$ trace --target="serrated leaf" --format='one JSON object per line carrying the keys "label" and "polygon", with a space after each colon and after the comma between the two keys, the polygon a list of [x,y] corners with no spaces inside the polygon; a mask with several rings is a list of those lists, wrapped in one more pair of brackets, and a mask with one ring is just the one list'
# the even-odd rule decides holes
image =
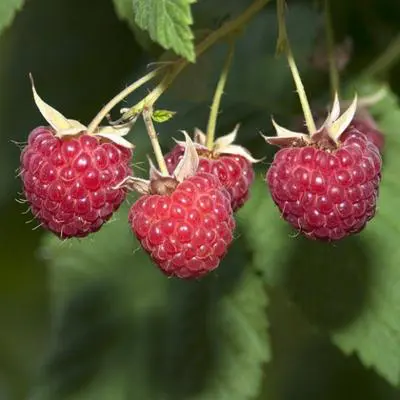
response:
{"label": "serrated leaf", "polygon": [[[330,334],[333,340],[346,354],[357,353],[363,364],[374,369],[396,387],[400,382],[400,297],[398,287],[400,280],[398,237],[400,233],[400,216],[397,212],[400,184],[398,179],[400,143],[398,128],[400,124],[400,109],[398,99],[392,95],[388,95],[370,110],[384,134],[388,145],[383,157],[384,165],[377,214],[362,233],[334,244],[314,242],[297,235],[280,217],[279,212],[273,203],[265,183],[260,179],[253,187],[252,199],[239,214],[238,218],[247,238],[255,253],[254,258],[257,268],[262,272],[267,283],[284,287],[293,302],[297,304],[311,323]],[[361,97],[367,91],[361,87],[359,91]]]}
{"label": "serrated leaf", "polygon": [[16,13],[22,9],[24,2],[24,0],[2,0],[0,3],[0,33],[10,25]]}
{"label": "serrated leaf", "polygon": [[190,5],[196,1],[194,0],[132,0],[134,17],[139,27],[149,32],[151,39],[158,43],[167,50],[171,49],[176,53],[186,58],[191,62],[195,61],[194,41],[193,43],[194,36],[190,27],[193,22]]}
{"label": "serrated leaf", "polygon": [[152,112],[152,118],[155,122],[160,123],[166,122],[172,118],[173,118],[176,113],[176,112],[168,110],[159,109]]}
{"label": "serrated leaf", "polygon": [[140,45],[142,47],[148,51],[151,51],[157,47],[157,46],[151,39],[148,33],[139,28],[135,21],[133,10],[133,5],[132,0],[113,0],[115,10],[120,19],[125,20],[129,25],[133,33],[136,40]]}

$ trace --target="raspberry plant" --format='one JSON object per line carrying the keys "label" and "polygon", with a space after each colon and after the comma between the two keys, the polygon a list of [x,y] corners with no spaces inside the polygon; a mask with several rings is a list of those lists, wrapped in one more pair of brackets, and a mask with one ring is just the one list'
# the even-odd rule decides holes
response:
{"label": "raspberry plant", "polygon": [[[316,398],[347,398],[341,387],[356,386],[352,397],[388,399],[396,396],[384,381],[399,386],[398,261],[397,174],[398,127],[400,123],[396,66],[400,41],[395,37],[386,50],[381,46],[397,33],[398,12],[394,3],[383,18],[376,0],[354,12],[342,1],[313,3],[258,0],[234,0],[223,6],[212,1],[168,0],[100,0],[96,6],[48,1],[46,12],[33,2],[23,7],[21,0],[8,0],[0,11],[0,29],[10,26],[2,37],[0,81],[0,125],[8,143],[2,145],[0,202],[5,232],[0,298],[2,325],[0,345],[1,398],[4,382],[18,369],[18,376],[6,386],[5,398],[60,399],[252,399],[311,398],[302,391],[312,390]],[[32,83],[33,100],[20,97],[18,87],[26,91],[28,71],[33,72],[40,94],[53,104],[44,103]],[[18,179],[9,171],[18,165],[16,149],[9,141],[20,144]],[[8,193],[15,197],[20,185],[19,202],[5,209]],[[310,381],[296,373],[318,370]],[[386,23],[390,15],[396,16],[392,34]],[[34,22],[27,37],[18,30]],[[277,39],[282,56],[278,57],[273,52]],[[65,22],[70,36],[59,36]],[[299,105],[291,83],[293,77],[300,100]],[[289,126],[295,120],[301,121],[300,127]],[[65,118],[56,108],[75,118]],[[20,364],[21,354],[29,360]]]}

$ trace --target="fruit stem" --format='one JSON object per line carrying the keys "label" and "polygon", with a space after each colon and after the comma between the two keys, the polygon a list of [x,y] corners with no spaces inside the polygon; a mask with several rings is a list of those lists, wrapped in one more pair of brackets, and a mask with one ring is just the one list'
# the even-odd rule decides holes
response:
{"label": "fruit stem", "polygon": [[215,90],[208,122],[207,129],[206,144],[207,148],[211,151],[213,150],[215,135],[217,121],[221,100],[223,94],[232,61],[234,53],[234,44],[235,43],[231,42],[227,56],[221,73]]}
{"label": "fruit stem", "polygon": [[[223,38],[238,30],[249,22],[249,20],[263,8],[270,0],[255,0],[245,11],[236,18],[223,24],[220,28],[216,30],[209,35],[201,42],[196,46],[195,53],[197,58],[217,42]],[[122,119],[128,120],[137,114],[146,105],[153,105],[172,83],[179,74],[189,63],[186,59],[181,59],[172,65],[172,69],[158,85],[142,100],[130,108],[127,112],[123,114]]]}
{"label": "fruit stem", "polygon": [[278,30],[277,52],[285,51],[287,59],[293,78],[300,101],[308,131],[312,135],[316,132],[316,128],[315,124],[305,90],[293,55],[289,41],[286,28],[285,15],[285,0],[277,0],[277,8]]}
{"label": "fruit stem", "polygon": [[375,77],[380,75],[388,71],[400,58],[400,34],[398,34],[390,43],[383,53],[361,74],[364,77]]}
{"label": "fruit stem", "polygon": [[325,21],[325,25],[326,43],[328,51],[329,70],[331,91],[332,98],[333,100],[336,94],[339,96],[339,88],[340,82],[339,73],[335,56],[335,43],[334,32],[332,24],[330,3],[329,0],[324,0]]}
{"label": "fruit stem", "polygon": [[155,128],[153,123],[152,116],[152,108],[146,105],[143,110],[143,118],[153,150],[159,169],[162,175],[169,176],[168,171],[166,163],[160,146]]}
{"label": "fruit stem", "polygon": [[103,120],[115,106],[131,93],[158,75],[164,67],[159,67],[137,80],[127,87],[108,102],[100,111],[90,123],[87,130],[87,134],[93,134]]}

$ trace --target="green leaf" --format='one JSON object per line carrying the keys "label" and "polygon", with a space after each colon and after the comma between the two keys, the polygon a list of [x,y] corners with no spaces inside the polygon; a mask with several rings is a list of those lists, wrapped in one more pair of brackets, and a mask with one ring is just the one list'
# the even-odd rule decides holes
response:
{"label": "green leaf", "polygon": [[[365,235],[371,244],[370,255],[372,257],[373,269],[371,273],[368,304],[360,315],[347,328],[332,335],[333,341],[346,353],[356,352],[363,363],[374,368],[392,384],[398,386],[400,382],[400,325],[399,314],[400,296],[397,288],[400,283],[400,271],[398,261],[400,255],[397,237],[400,232],[400,217],[397,211],[400,188],[398,173],[400,166],[399,158],[400,146],[399,128],[400,124],[400,108],[399,99],[388,90],[387,95],[369,110],[376,119],[381,130],[385,136],[386,142],[383,157],[384,161],[383,176],[380,192],[378,213],[370,228],[366,230]],[[370,94],[379,89],[380,85],[366,84],[358,89],[361,94],[367,90]]]}
{"label": "green leaf", "polygon": [[268,301],[265,289],[262,282],[248,263],[249,257],[243,250],[244,245],[241,240],[237,241],[216,273],[199,282],[175,282],[171,288],[171,307],[166,346],[168,350],[165,357],[166,365],[166,391],[169,395],[168,399],[225,400],[235,399],[239,400],[252,399],[260,392],[263,375],[263,365],[271,359],[266,308]]}
{"label": "green leaf", "polygon": [[196,60],[193,41],[194,36],[190,28],[193,22],[190,5],[196,0],[133,0],[133,11],[137,25],[144,30],[148,31],[152,40],[158,43],[167,50],[169,49],[193,62]]}
{"label": "green leaf", "polygon": [[133,10],[133,5],[132,0],[113,0],[116,13],[120,19],[126,21],[129,25],[133,33],[136,40],[140,45],[140,46],[148,51],[156,50],[156,46],[159,50],[159,48],[151,39],[147,31],[140,29],[135,21]]}
{"label": "green leaf", "polygon": [[24,3],[24,0],[2,0],[0,3],[0,33],[10,25],[17,12],[21,10]]}
{"label": "green leaf", "polygon": [[[310,241],[294,233],[279,216],[279,212],[271,200],[264,181],[260,180],[254,185],[252,198],[238,217],[247,239],[254,252],[255,265],[263,274],[267,284],[283,286],[292,301],[299,306],[303,313],[313,325],[330,334],[333,341],[347,354],[356,353],[365,366],[372,367],[395,386],[400,384],[400,322],[399,316],[400,293],[397,289],[400,279],[398,237],[400,233],[400,214],[396,212],[400,190],[400,184],[398,179],[400,143],[398,128],[400,124],[400,109],[397,97],[388,92],[387,96],[370,109],[386,137],[383,174],[377,214],[361,234],[333,244]],[[369,94],[380,87],[368,85],[357,90],[362,95]]]}
{"label": "green leaf", "polygon": [[176,113],[177,112],[166,110],[161,109],[153,111],[152,118],[155,122],[160,123],[166,122],[173,118]]}

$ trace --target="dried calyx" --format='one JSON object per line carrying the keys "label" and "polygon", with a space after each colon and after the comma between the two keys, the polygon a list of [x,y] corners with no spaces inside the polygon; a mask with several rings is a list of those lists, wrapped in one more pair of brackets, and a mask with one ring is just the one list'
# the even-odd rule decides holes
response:
{"label": "dried calyx", "polygon": [[[87,127],[76,120],[68,119],[58,111],[43,101],[36,91],[32,76],[30,74],[33,95],[35,103],[44,118],[53,129],[56,137],[65,138],[76,136],[87,133]],[[123,137],[127,135],[131,128],[131,124],[127,124],[123,126],[100,126],[92,135],[111,141],[123,147],[132,149],[135,146]]]}
{"label": "dried calyx", "polygon": [[280,126],[273,120],[272,121],[277,134],[275,137],[271,137],[263,136],[268,143],[282,147],[299,147],[312,145],[329,150],[332,149],[336,149],[340,144],[340,137],[350,124],[353,119],[357,109],[357,97],[356,95],[349,108],[340,115],[341,110],[338,98],[336,94],[331,111],[320,128],[315,131],[308,134],[289,130]]}
{"label": "dried calyx", "polygon": [[169,195],[174,191],[177,185],[189,177],[195,175],[199,164],[199,157],[197,153],[195,145],[187,133],[183,132],[185,136],[185,150],[182,158],[172,173],[168,175],[162,173],[158,170],[150,159],[149,160],[150,167],[148,180],[132,176],[125,179],[120,185],[137,192],[140,194],[150,194]]}
{"label": "dried calyx", "polygon": [[[194,136],[194,142],[192,142],[198,154],[203,157],[208,158],[217,159],[221,155],[227,154],[232,155],[236,155],[241,156],[250,162],[253,163],[259,162],[260,160],[255,159],[247,149],[241,146],[234,143],[236,139],[238,130],[240,125],[237,124],[232,132],[231,132],[226,135],[222,136],[215,140],[212,150],[209,150],[206,145],[206,134],[199,129],[200,128],[195,128],[193,138]],[[177,144],[186,149],[187,142],[175,140]],[[188,134],[185,131],[182,132],[186,135]]]}

